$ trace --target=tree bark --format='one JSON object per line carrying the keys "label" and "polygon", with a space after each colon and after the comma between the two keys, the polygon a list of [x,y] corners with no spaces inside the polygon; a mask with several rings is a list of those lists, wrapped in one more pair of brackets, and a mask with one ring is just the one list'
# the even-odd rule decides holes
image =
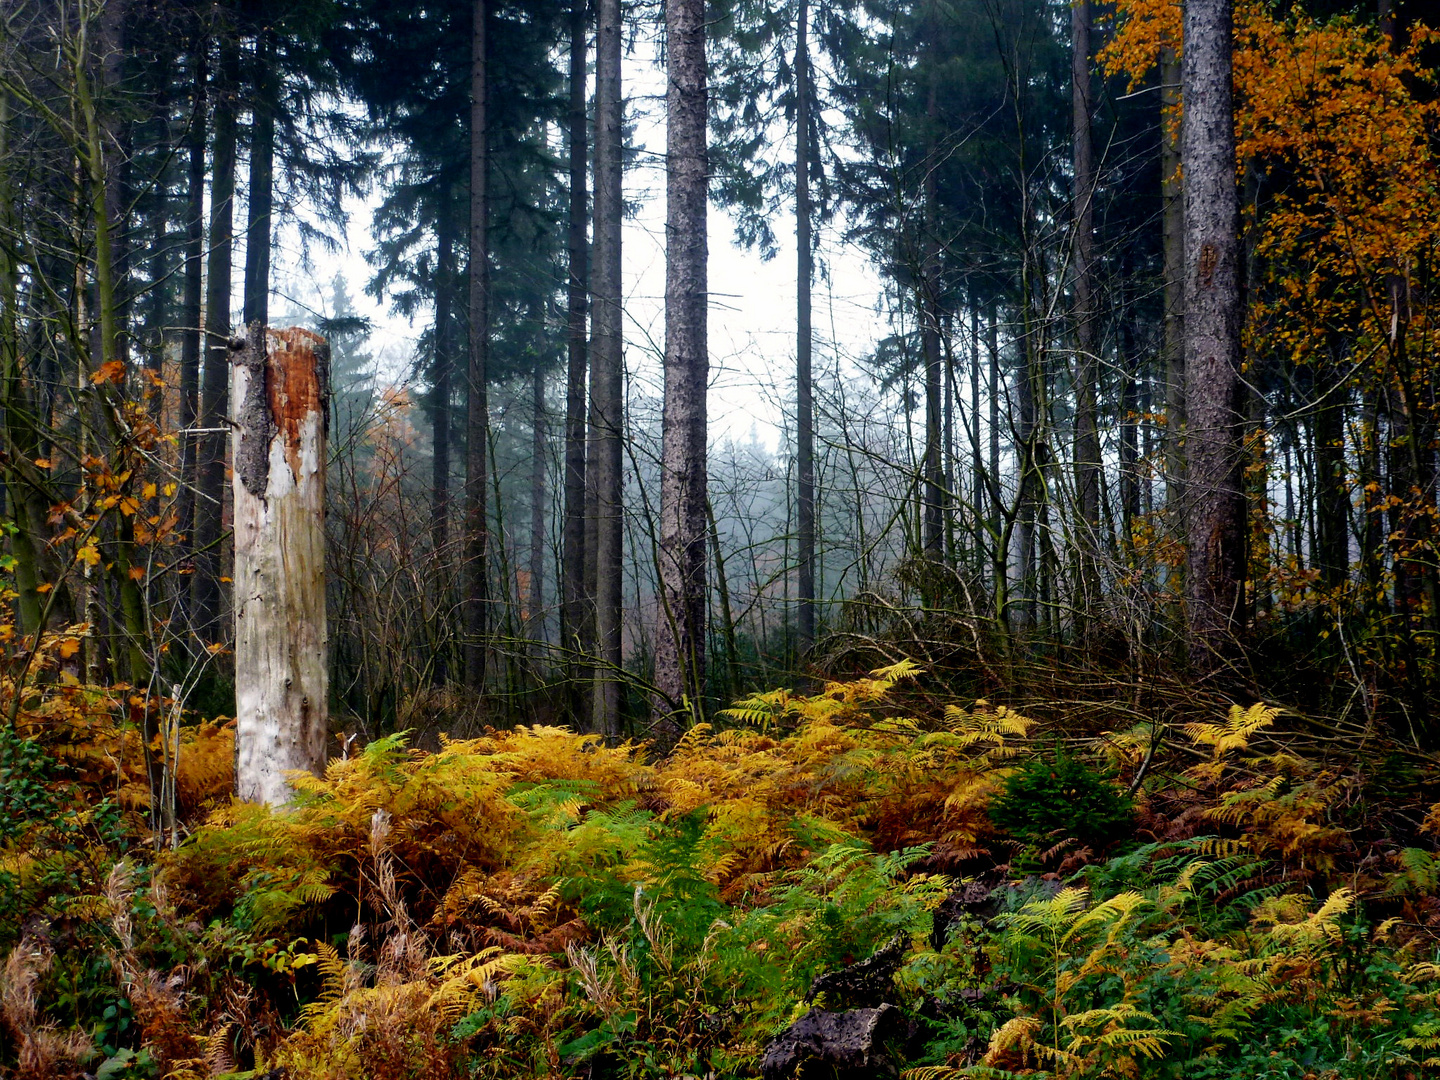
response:
{"label": "tree bark", "polygon": [[[922,352],[925,365],[925,440],[923,452],[923,517],[922,540],[925,559],[938,562],[942,557],[944,536],[943,523],[946,507],[946,496],[942,475],[942,354],[940,338],[939,287],[940,252],[936,232],[937,170],[934,158],[936,146],[935,130],[938,119],[937,89],[932,68],[927,104],[928,162],[923,183],[923,235],[921,240],[922,260],[919,306]],[[926,574],[924,580],[930,583],[932,575]],[[925,602],[934,602],[932,595]]]}
{"label": "tree bark", "polygon": [[975,523],[977,573],[983,575],[985,562],[985,531],[987,496],[986,487],[986,469],[981,447],[981,378],[979,305],[972,292],[969,298],[970,312],[970,349],[969,368],[970,422],[967,435],[971,453],[973,502],[972,516]]}
{"label": "tree bark", "polygon": [[544,375],[538,363],[532,375],[532,439],[529,574],[527,606],[527,636],[534,642],[546,641],[546,630],[543,601],[544,589],[546,494],[546,479],[545,458],[547,442],[547,426]]}
{"label": "tree bark", "polygon": [[465,593],[463,606],[465,637],[465,686],[478,693],[483,688],[487,652],[484,642],[488,593],[487,563],[488,531],[487,504],[488,405],[487,394],[488,315],[488,241],[487,0],[475,0],[472,4],[469,235],[469,360],[467,396],[465,514]]}
{"label": "tree bark", "polygon": [[[434,284],[435,304],[432,416],[431,540],[437,558],[444,560],[449,543],[452,406],[455,359],[454,355],[455,229],[448,207],[441,207],[437,224],[437,253]],[[442,666],[436,673],[443,682],[445,674]]]}
{"label": "tree bark", "polygon": [[1346,483],[1343,400],[1322,400],[1317,407],[1313,423],[1316,456],[1316,514],[1317,540],[1315,560],[1325,586],[1333,590],[1344,584],[1349,573],[1349,496]]}
{"label": "tree bark", "polygon": [[1162,51],[1160,127],[1161,139],[1163,287],[1163,355],[1165,363],[1166,418],[1163,444],[1167,503],[1173,528],[1183,532],[1183,491],[1185,468],[1182,441],[1186,423],[1185,345],[1184,333],[1185,299],[1184,203],[1180,170],[1180,151],[1176,122],[1180,113],[1181,81],[1180,61],[1173,46]]}
{"label": "tree bark", "polygon": [[1186,490],[1188,549],[1187,595],[1191,662],[1202,673],[1216,670],[1235,656],[1238,633],[1244,625],[1245,511],[1242,452],[1245,420],[1241,378],[1241,302],[1239,272],[1239,214],[1232,92],[1232,6],[1230,0],[1188,0],[1185,14],[1182,147],[1185,193],[1185,369],[1187,373],[1188,455]]}
{"label": "tree bark", "polygon": [[[104,97],[97,104],[105,114],[102,121],[103,141],[114,149],[107,155],[103,185],[113,289],[112,303],[114,311],[113,357],[128,363],[130,346],[130,318],[133,294],[130,277],[131,260],[129,227],[133,196],[131,181],[133,119],[128,111],[116,110],[111,96],[124,84],[129,46],[127,35],[131,20],[131,0],[109,0],[100,10],[99,41]],[[103,310],[104,302],[97,300],[97,306]],[[103,349],[97,348],[93,354],[99,356]]]}
{"label": "tree bark", "polygon": [[252,322],[240,347],[232,350],[234,425],[236,752],[237,793],[241,799],[278,805],[288,802],[293,792],[284,774],[288,771],[320,772],[325,764],[328,705],[328,664],[326,631],[324,505],[329,349],[325,340],[304,329],[268,330]]}
{"label": "tree bark", "polygon": [[1038,589],[1036,534],[1039,508],[1038,497],[1039,468],[1036,451],[1038,362],[1033,355],[1031,336],[1028,332],[1021,346],[1021,368],[1014,373],[1017,413],[1014,450],[1017,466],[1017,515],[1014,533],[1016,545],[1016,609],[1012,624],[1017,630],[1030,631],[1036,624]]}
{"label": "tree bark", "polygon": [[[584,0],[573,0],[570,31],[569,112],[569,203],[567,333],[568,354],[566,396],[562,610],[561,643],[576,656],[589,654],[593,633],[593,601],[586,586],[586,381],[588,364],[587,333],[589,258],[587,231],[587,180],[586,39],[588,3]],[[584,690],[588,675],[583,664],[570,663],[567,682],[568,704],[578,727],[585,728],[589,701]]]}
{"label": "tree bark", "polygon": [[811,77],[808,46],[808,0],[798,0],[795,67],[796,107],[796,144],[795,189],[797,257],[796,433],[797,485],[797,649],[803,655],[814,644],[816,629],[815,594],[816,524],[813,422],[812,320],[813,243],[810,180]]}
{"label": "tree bark", "polygon": [[[16,616],[21,634],[34,634],[42,630],[43,603],[40,592],[40,553],[44,548],[44,526],[48,500],[41,498],[34,485],[26,482],[22,462],[40,456],[34,407],[25,379],[25,351],[21,341],[19,308],[21,269],[9,245],[0,246],[0,391],[9,462],[3,472],[16,529],[10,542],[15,561]],[[14,181],[9,171],[10,96],[0,91],[0,228],[12,233],[18,231],[14,202]]]}
{"label": "tree bark", "polygon": [[1131,543],[1133,522],[1141,514],[1139,462],[1140,452],[1137,414],[1145,411],[1139,401],[1139,387],[1138,364],[1133,343],[1133,332],[1130,320],[1127,314],[1120,321],[1120,363],[1124,372],[1120,408],[1121,412],[1119,453],[1121,526],[1121,542],[1128,548]]}
{"label": "tree bark", "polygon": [[237,131],[235,93],[238,82],[238,55],[228,29],[222,29],[218,77],[213,89],[213,139],[211,155],[211,199],[206,294],[204,367],[198,425],[205,431],[199,441],[195,525],[195,571],[192,591],[195,631],[203,641],[214,643],[222,637],[221,614],[220,550],[227,439],[224,426],[228,411],[233,229]]}
{"label": "tree bark", "polygon": [[267,326],[273,222],[275,112],[278,107],[278,97],[272,67],[274,50],[272,30],[260,31],[253,60],[252,88],[253,94],[246,239],[246,257],[243,302],[243,321],[247,326],[256,322]]}
{"label": "tree bark", "polygon": [[208,37],[199,31],[198,20],[193,52],[194,104],[187,136],[188,168],[183,294],[181,319],[180,396],[177,420],[181,431],[181,484],[178,514],[189,550],[194,551],[195,494],[198,476],[198,436],[188,433],[195,425],[198,407],[202,345],[202,295],[203,291],[205,155]]}
{"label": "tree bark", "polygon": [[666,322],[660,520],[660,579],[663,597],[662,625],[656,637],[656,685],[670,707],[679,711],[687,725],[701,722],[706,662],[706,467],[708,363],[707,326],[708,277],[707,272],[707,79],[704,0],[666,0],[668,76],[667,123]]}
{"label": "tree bark", "polygon": [[587,571],[593,571],[596,667],[590,721],[608,739],[620,735],[622,641],[621,632],[623,565],[623,471],[621,438],[624,431],[621,230],[623,215],[622,182],[621,9],[619,0],[597,0],[596,120],[595,153],[590,430],[587,485],[593,480],[594,545],[587,545]]}
{"label": "tree bark", "polygon": [[1091,0],[1076,0],[1071,6],[1072,50],[1072,111],[1073,167],[1072,215],[1073,237],[1072,256],[1076,399],[1074,445],[1075,475],[1079,520],[1080,603],[1076,618],[1083,618],[1098,600],[1097,563],[1100,533],[1101,452],[1096,411],[1096,388],[1098,369],[1094,291],[1094,238],[1093,205],[1096,182],[1093,155],[1090,61]]}
{"label": "tree bark", "polygon": [[996,302],[992,299],[988,305],[986,335],[988,360],[988,443],[989,526],[992,537],[993,551],[992,585],[998,599],[1007,589],[1008,554],[1001,540],[1001,524],[1002,502],[999,468],[1000,456],[1000,394],[1002,383],[998,337],[998,311]]}

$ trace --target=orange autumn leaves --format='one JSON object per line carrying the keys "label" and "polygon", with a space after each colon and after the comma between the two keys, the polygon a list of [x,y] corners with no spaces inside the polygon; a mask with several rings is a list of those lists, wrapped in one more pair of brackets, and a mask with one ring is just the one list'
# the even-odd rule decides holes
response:
{"label": "orange autumn leaves", "polygon": [[[1241,0],[1235,11],[1236,150],[1247,191],[1247,230],[1265,277],[1250,303],[1252,346],[1295,364],[1317,363],[1337,333],[1355,338],[1355,359],[1373,359],[1382,372],[1393,349],[1394,292],[1397,278],[1408,295],[1411,275],[1440,251],[1440,202],[1432,137],[1440,120],[1440,102],[1432,92],[1435,76],[1420,63],[1420,50],[1438,38],[1432,30],[1415,26],[1398,49],[1375,27],[1349,18],[1318,20],[1297,12],[1277,19],[1264,4]],[[1165,46],[1181,48],[1181,6],[1174,0],[1119,0],[1115,34],[1100,55],[1106,69],[1140,83],[1155,67]],[[1424,311],[1406,311],[1412,330]]]}

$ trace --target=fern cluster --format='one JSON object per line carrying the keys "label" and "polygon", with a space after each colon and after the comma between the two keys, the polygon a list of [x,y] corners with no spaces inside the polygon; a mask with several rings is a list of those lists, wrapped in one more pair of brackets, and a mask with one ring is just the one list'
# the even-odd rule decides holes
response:
{"label": "fern cluster", "polygon": [[[886,1002],[901,1011],[909,1037],[883,1051],[912,1080],[1042,1074],[1070,1077],[1330,1076],[1402,1078],[1440,1062],[1440,978],[1426,921],[1439,906],[1434,812],[1409,842],[1361,855],[1346,818],[1366,789],[1357,772],[1288,752],[1275,710],[1260,706],[1178,732],[1189,749],[1127,799],[1097,759],[1131,772],[1154,750],[1153,734],[1122,733],[1057,758],[1030,719],[986,702],[909,711],[896,698],[919,669],[904,663],[806,695],[776,690],[736,704],[725,728],[695,727],[665,760],[557,727],[522,727],[419,752],[394,735],[295,782],[300,796],[283,812],[224,800],[232,733],[222,723],[185,727],[176,794],[193,831],[176,852],[127,850],[120,793],[137,778],[124,763],[99,802],[83,756],[40,768],[34,740],[14,748],[33,776],[30,814],[0,821],[1,866],[25,884],[0,991],[9,1043],[47,1057],[51,1074],[190,1078],[282,1074],[292,1078],[754,1077],[768,1042],[812,1008],[835,1011]],[[890,958],[874,987],[834,975],[877,954]],[[96,719],[92,743],[124,750],[126,734]],[[76,825],[63,845],[51,818],[93,823],[109,813],[110,832]],[[0,1072],[20,1068],[14,1052],[0,1049]]]}

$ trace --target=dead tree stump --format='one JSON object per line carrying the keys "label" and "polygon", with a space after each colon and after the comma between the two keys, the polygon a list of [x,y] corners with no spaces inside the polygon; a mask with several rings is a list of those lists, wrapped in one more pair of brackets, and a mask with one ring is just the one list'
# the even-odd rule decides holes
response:
{"label": "dead tree stump", "polygon": [[321,772],[326,761],[328,684],[325,576],[324,494],[328,405],[329,346],[323,338],[302,328],[263,329],[257,321],[231,346],[232,410],[237,794],[243,799],[279,806],[294,795],[285,775],[289,771]]}

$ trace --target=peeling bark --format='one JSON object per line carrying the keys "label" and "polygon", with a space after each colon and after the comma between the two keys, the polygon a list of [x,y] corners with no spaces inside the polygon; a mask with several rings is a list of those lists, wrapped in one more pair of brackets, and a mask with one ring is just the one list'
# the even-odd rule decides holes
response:
{"label": "peeling bark", "polygon": [[304,329],[264,330],[255,322],[231,352],[234,440],[235,659],[237,724],[237,789],[240,798],[275,805],[286,803],[293,793],[284,773],[292,771],[320,772],[325,762],[328,698],[324,557],[324,505],[329,349],[325,340]]}

